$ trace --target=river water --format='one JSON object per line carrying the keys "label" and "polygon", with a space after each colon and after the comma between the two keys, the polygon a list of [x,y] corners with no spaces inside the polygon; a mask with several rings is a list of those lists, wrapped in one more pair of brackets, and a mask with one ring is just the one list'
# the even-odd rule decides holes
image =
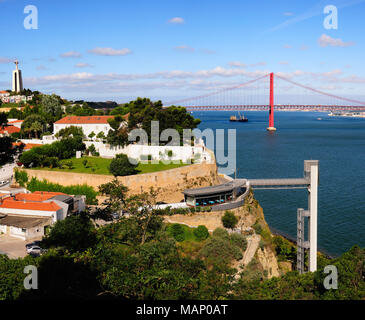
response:
{"label": "river water", "polygon": [[[235,112],[225,112],[212,111],[208,112],[194,112],[193,116],[203,121],[198,127],[202,130],[206,128],[219,129],[236,129],[237,165],[237,178],[294,178],[303,176],[303,161],[312,159],[320,161],[320,177],[318,219],[318,247],[331,255],[337,256],[350,248],[355,244],[365,247],[365,119],[330,117],[326,113],[304,112],[275,112],[275,121],[276,133],[270,133],[265,130],[268,125],[268,112],[258,112],[253,111],[244,113],[249,120],[247,123],[229,122],[229,117]],[[307,208],[307,190],[256,190],[255,195],[263,208],[266,220],[270,226],[292,237],[296,238],[296,216],[297,208]]]}

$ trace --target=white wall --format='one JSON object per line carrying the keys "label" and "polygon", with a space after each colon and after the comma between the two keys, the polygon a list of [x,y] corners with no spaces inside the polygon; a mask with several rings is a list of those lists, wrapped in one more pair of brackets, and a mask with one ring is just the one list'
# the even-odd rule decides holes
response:
{"label": "white wall", "polygon": [[55,223],[56,221],[57,213],[60,209],[57,211],[48,211],[28,210],[20,209],[6,208],[0,208],[0,213],[9,214],[13,214],[11,215],[17,214],[21,215],[38,216],[52,217]]}
{"label": "white wall", "polygon": [[[128,155],[128,157],[135,159],[139,159],[143,156],[152,155],[153,160],[181,160],[185,162],[192,158],[196,155],[200,154],[202,159],[204,159],[208,162],[212,161],[210,153],[206,152],[204,145],[190,146],[156,146],[142,145],[132,144],[127,146],[123,148],[119,147],[112,147],[101,142],[94,142],[88,141],[84,143],[88,147],[93,144],[98,152],[99,152],[101,157],[108,158],[114,158],[118,154],[122,153]],[[167,154],[169,150],[172,150],[173,154],[170,159]]]}
{"label": "white wall", "polygon": [[55,122],[54,127],[54,135],[62,129],[64,129],[67,127],[74,126],[81,127],[85,136],[88,137],[90,133],[94,132],[96,135],[100,132],[104,132],[104,135],[107,136],[108,132],[111,128],[109,124],[60,124],[56,124]]}
{"label": "white wall", "polygon": [[[194,146],[155,146],[145,145],[131,144],[123,148],[121,147],[113,147],[98,141],[84,141],[87,148],[93,144],[102,158],[114,158],[118,154],[122,153],[128,155],[129,158],[140,159],[141,155],[152,155],[154,160],[181,160],[185,162],[198,154],[201,154],[201,160],[197,160],[196,163],[204,161],[209,163],[213,161],[212,155],[206,148],[202,140],[198,140]],[[22,143],[47,144],[53,143],[56,139],[50,138],[54,136],[45,136],[42,140],[38,139],[21,139]],[[167,154],[169,150],[173,150],[173,155],[170,159]]]}

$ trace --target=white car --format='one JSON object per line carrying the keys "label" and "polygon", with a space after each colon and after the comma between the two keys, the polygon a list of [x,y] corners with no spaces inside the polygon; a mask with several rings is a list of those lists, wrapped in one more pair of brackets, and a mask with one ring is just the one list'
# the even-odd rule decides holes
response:
{"label": "white car", "polygon": [[33,245],[35,246],[28,247],[26,250],[28,254],[40,255],[42,251],[42,250],[39,246]]}

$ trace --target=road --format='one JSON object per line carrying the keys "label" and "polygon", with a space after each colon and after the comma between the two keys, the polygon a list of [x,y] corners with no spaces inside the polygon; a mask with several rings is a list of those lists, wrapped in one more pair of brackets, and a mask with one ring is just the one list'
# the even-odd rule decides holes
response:
{"label": "road", "polygon": [[8,255],[8,257],[13,259],[25,257],[27,255],[26,251],[25,246],[28,242],[33,242],[31,241],[26,241],[7,235],[0,235],[0,254],[4,254]]}
{"label": "road", "polygon": [[251,236],[248,236],[247,239],[247,248],[245,252],[244,253],[242,260],[241,260],[243,265],[245,266],[249,264],[254,256],[259,245],[261,237],[260,236],[260,235],[255,234]]}

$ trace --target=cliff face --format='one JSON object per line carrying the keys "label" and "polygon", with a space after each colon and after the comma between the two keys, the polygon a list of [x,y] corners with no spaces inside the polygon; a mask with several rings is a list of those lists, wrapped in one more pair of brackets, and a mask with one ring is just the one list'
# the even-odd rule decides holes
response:
{"label": "cliff face", "polygon": [[279,276],[280,272],[277,259],[272,241],[272,235],[264,216],[263,210],[256,199],[255,199],[252,191],[251,191],[242,207],[232,210],[235,214],[235,215],[239,217],[238,228],[240,228],[242,233],[247,235],[248,246],[243,259],[241,269],[246,275],[253,272],[257,275],[258,271],[268,278]]}
{"label": "cliff face", "polygon": [[[269,278],[280,275],[281,273],[275,252],[275,248],[272,239],[273,237],[265,220],[263,210],[251,191],[247,197],[243,206],[235,209],[231,210],[239,220],[237,226],[246,237],[247,241],[247,248],[243,255],[242,259],[238,261],[234,261],[232,267],[236,268],[239,273],[243,271],[246,276],[250,277],[259,273],[264,277]],[[166,217],[165,221],[173,223],[182,223],[192,227],[196,227],[200,225],[205,225],[210,232],[219,227],[224,228],[221,219],[225,212],[223,211],[196,213],[189,215],[175,215]]]}

